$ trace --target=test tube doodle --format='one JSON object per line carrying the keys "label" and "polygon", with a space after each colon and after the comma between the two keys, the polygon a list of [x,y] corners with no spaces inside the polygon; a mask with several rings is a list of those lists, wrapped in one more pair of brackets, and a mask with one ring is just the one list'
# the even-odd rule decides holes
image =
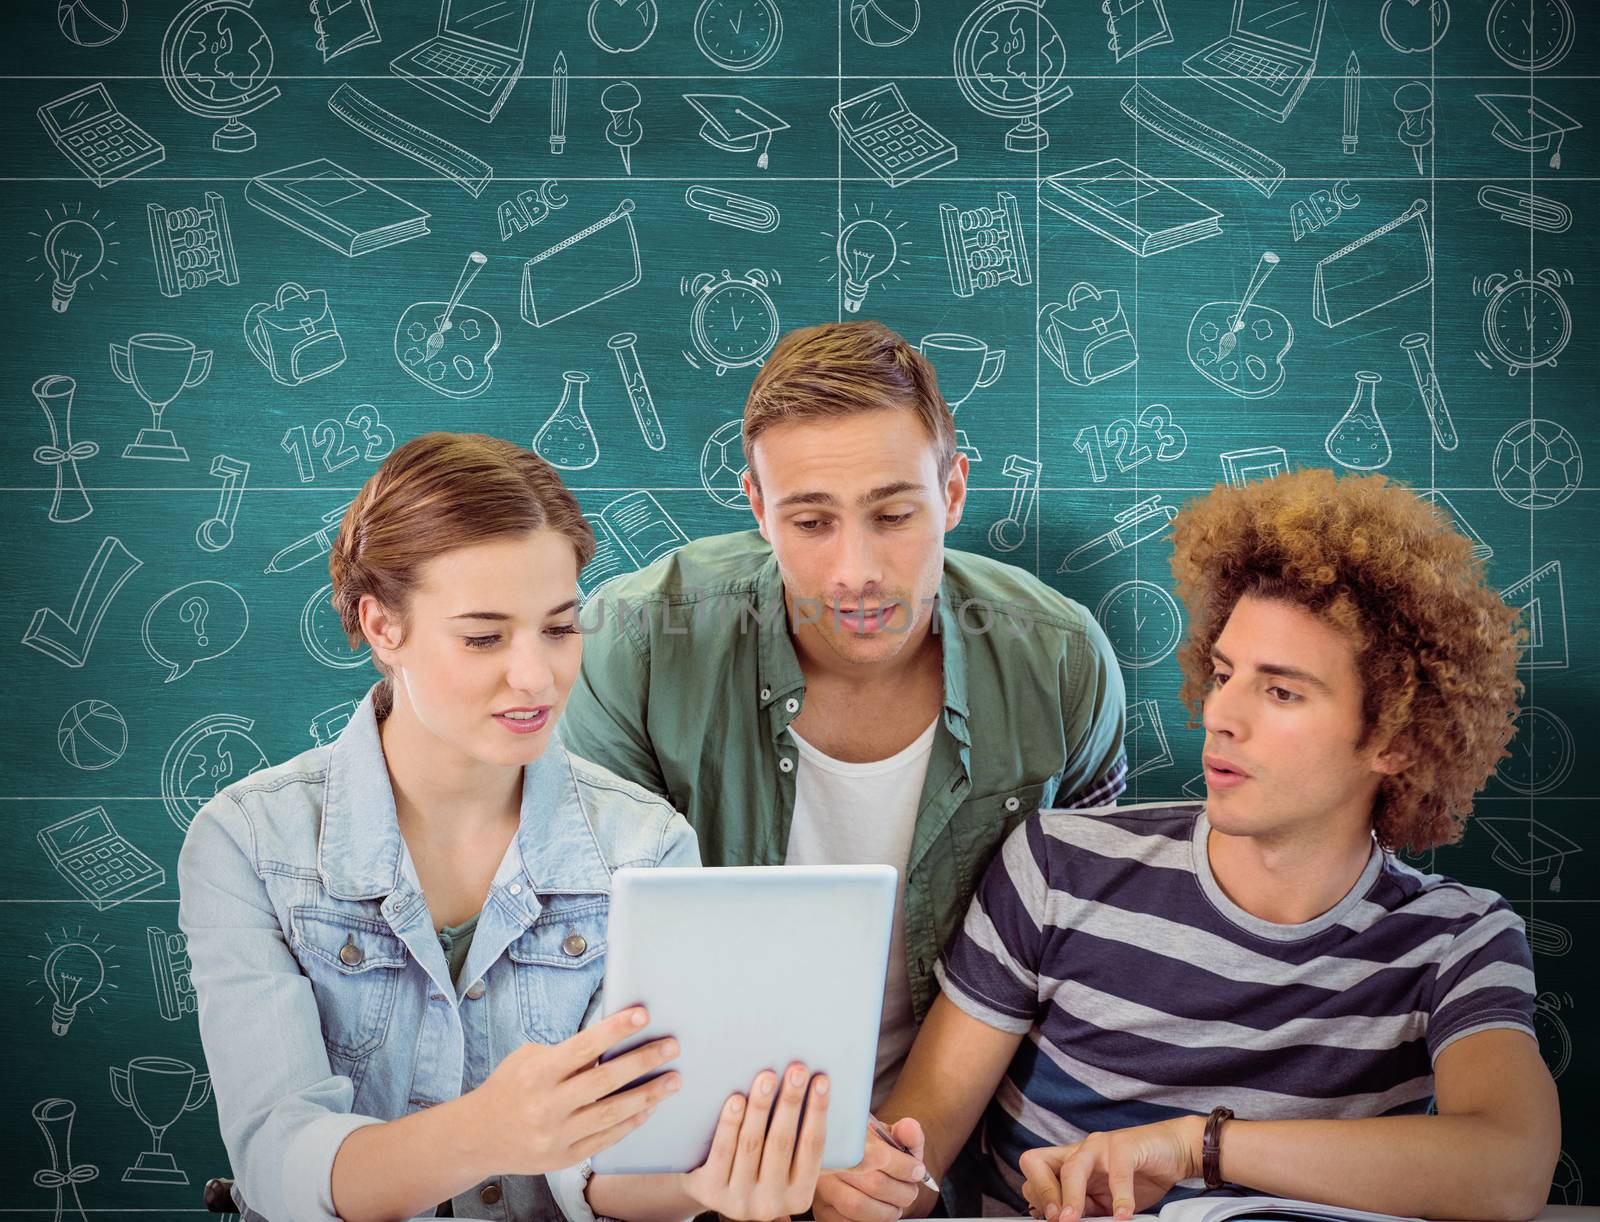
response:
{"label": "test tube doodle", "polygon": [[1426,333],[1416,332],[1402,337],[1400,344],[1410,361],[1418,391],[1438,445],[1445,451],[1454,451],[1459,443],[1459,438],[1437,377],[1431,352],[1429,338]]}
{"label": "test tube doodle", "polygon": [[629,401],[646,444],[654,451],[662,451],[666,445],[665,434],[636,350],[637,335],[629,331],[613,335],[607,343],[617,360]]}

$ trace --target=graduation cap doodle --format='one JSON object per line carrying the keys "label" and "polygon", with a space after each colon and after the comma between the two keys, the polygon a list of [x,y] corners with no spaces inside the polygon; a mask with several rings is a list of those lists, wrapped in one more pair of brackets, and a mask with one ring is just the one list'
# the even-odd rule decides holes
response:
{"label": "graduation cap doodle", "polygon": [[706,119],[697,134],[713,147],[732,152],[759,152],[757,163],[760,169],[768,166],[768,143],[775,132],[789,128],[789,124],[760,105],[740,95],[702,94],[684,94],[684,98]]}
{"label": "graduation cap doodle", "polygon": [[1491,133],[1500,143],[1520,152],[1551,152],[1550,168],[1560,168],[1560,144],[1565,133],[1581,129],[1582,124],[1559,109],[1531,95],[1501,94],[1481,94],[1476,97],[1495,116],[1496,122]]}
{"label": "graduation cap doodle", "polygon": [[1481,824],[1497,843],[1490,859],[1513,873],[1530,877],[1551,873],[1550,891],[1560,891],[1560,873],[1565,856],[1583,851],[1582,847],[1560,833],[1536,820],[1526,820],[1516,817],[1474,819],[1474,824]]}

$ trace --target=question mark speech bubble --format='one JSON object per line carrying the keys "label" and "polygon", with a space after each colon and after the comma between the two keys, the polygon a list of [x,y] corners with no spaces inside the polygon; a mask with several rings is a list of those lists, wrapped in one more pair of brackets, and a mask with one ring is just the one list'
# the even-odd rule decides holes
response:
{"label": "question mark speech bubble", "polygon": [[230,652],[242,639],[249,624],[248,607],[241,595],[229,585],[204,579],[181,586],[162,596],[147,612],[141,628],[141,638],[147,654],[170,671],[163,681],[169,683],[186,675],[199,662],[211,660]]}

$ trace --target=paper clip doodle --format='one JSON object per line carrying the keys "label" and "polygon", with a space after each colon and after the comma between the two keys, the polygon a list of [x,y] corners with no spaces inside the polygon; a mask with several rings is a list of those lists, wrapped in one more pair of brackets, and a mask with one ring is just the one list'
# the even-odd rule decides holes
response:
{"label": "paper clip doodle", "polygon": [[685,201],[688,206],[704,214],[708,220],[757,233],[773,232],[781,222],[781,214],[776,206],[754,197],[717,188],[696,184],[686,188]]}
{"label": "paper clip doodle", "polygon": [[525,261],[521,285],[521,317],[533,327],[544,327],[638,285],[642,274],[638,239],[631,215],[635,207],[633,199],[625,197],[611,213]]}
{"label": "paper clip doodle", "polygon": [[1327,327],[1336,327],[1396,301],[1433,283],[1433,247],[1424,216],[1429,204],[1418,198],[1409,208],[1385,224],[1328,255],[1316,264],[1313,282],[1313,316]]}
{"label": "paper clip doodle", "polygon": [[1499,216],[1504,221],[1544,232],[1557,233],[1564,232],[1572,225],[1572,211],[1564,204],[1548,197],[1496,185],[1486,185],[1480,189],[1477,199],[1480,205]]}

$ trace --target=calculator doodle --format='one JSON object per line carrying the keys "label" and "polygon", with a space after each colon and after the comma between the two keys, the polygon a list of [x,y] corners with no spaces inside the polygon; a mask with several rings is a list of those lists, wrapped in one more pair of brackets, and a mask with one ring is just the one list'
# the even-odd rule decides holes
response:
{"label": "calculator doodle", "polygon": [[99,188],[164,161],[164,147],[117,109],[103,83],[96,82],[38,108],[37,114],[50,137],[63,154]]}
{"label": "calculator doodle", "polygon": [[40,830],[36,839],[57,871],[100,912],[165,883],[165,871],[117,831],[103,807],[98,805]]}

